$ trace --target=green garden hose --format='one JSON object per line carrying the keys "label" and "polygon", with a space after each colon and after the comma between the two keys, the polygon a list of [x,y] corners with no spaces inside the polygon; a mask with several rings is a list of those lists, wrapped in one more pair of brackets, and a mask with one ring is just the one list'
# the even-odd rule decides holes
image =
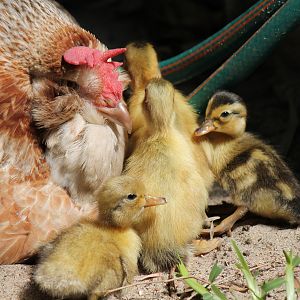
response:
{"label": "green garden hose", "polygon": [[285,4],[281,6],[260,29],[249,38],[247,42],[226,61],[208,78],[189,95],[190,102],[199,113],[203,112],[211,95],[217,90],[227,88],[246,78],[259,64],[263,62],[270,52],[276,45],[292,28],[300,23],[300,0],[288,0]]}
{"label": "green garden hose", "polygon": [[200,74],[217,66],[225,60],[241,46],[267,19],[271,17],[273,13],[281,7],[287,0],[262,0],[259,1],[240,16],[234,20],[218,32],[207,39],[188,50],[178,55],[163,61],[160,64],[161,71],[163,76],[175,84],[189,79],[198,74]]}

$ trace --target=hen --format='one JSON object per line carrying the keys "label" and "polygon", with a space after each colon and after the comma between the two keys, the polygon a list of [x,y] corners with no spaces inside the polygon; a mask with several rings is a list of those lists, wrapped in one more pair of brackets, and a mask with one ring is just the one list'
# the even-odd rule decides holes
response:
{"label": "hen", "polygon": [[130,131],[131,122],[121,94],[128,78],[117,71],[119,63],[110,61],[111,57],[123,53],[126,49],[107,50],[105,46],[90,33],[78,26],[71,16],[59,7],[55,2],[30,0],[18,1],[4,0],[0,5],[0,138],[0,263],[14,263],[34,253],[42,243],[54,236],[63,228],[71,225],[83,216],[90,217],[95,215],[92,195],[105,178],[120,174],[123,164],[125,143],[127,134],[123,127]]}

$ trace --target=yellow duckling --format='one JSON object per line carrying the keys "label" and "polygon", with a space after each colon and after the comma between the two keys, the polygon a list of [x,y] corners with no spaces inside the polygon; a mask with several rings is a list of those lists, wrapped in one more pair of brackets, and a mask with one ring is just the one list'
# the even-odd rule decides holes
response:
{"label": "yellow duckling", "polygon": [[144,208],[167,203],[165,198],[145,196],[145,188],[141,181],[127,176],[120,176],[109,179],[105,182],[97,196],[100,209],[98,221],[83,221],[71,227],[61,234],[55,240],[44,247],[41,252],[41,258],[34,275],[34,279],[41,289],[55,297],[75,297],[88,295],[88,300],[95,300],[105,295],[108,290],[116,288],[132,281],[133,277],[137,272],[137,261],[141,246],[140,238],[131,227],[134,222],[138,222],[144,213]]}
{"label": "yellow duckling", "polygon": [[205,147],[207,156],[211,164],[212,170],[218,182],[231,196],[234,203],[238,208],[235,213],[224,220],[215,229],[215,233],[219,234],[230,231],[234,223],[240,218],[245,215],[248,210],[261,216],[273,219],[282,219],[292,223],[300,224],[300,186],[292,172],[279,156],[274,149],[252,134],[245,132],[247,113],[245,102],[238,95],[225,91],[221,91],[214,94],[210,100],[207,107],[205,120],[200,127],[195,132],[195,136],[201,136],[202,143],[206,143]]}
{"label": "yellow duckling", "polygon": [[[154,210],[149,208],[143,215],[139,223],[134,226],[142,239],[142,254],[140,260],[145,270],[149,272],[168,271],[178,263],[179,257],[186,258],[190,248],[189,244],[196,238],[201,231],[203,222],[206,217],[205,213],[208,197],[208,190],[213,178],[204,153],[199,150],[199,146],[193,142],[192,136],[196,125],[197,116],[187,102],[185,97],[176,90],[171,83],[161,78],[155,51],[150,44],[133,44],[127,45],[127,50],[125,54],[127,67],[131,77],[132,96],[129,101],[129,109],[133,124],[132,134],[129,140],[131,155],[127,161],[124,171],[131,176],[136,176],[146,184],[147,194],[164,195],[168,200],[168,209],[162,206]],[[197,253],[201,247],[196,243]]]}

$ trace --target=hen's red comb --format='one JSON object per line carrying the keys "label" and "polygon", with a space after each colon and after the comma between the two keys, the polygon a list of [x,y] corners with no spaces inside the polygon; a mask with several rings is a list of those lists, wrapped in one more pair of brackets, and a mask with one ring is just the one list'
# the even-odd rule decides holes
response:
{"label": "hen's red comb", "polygon": [[108,50],[102,52],[98,50],[83,46],[79,46],[68,49],[64,54],[63,57],[66,62],[73,65],[86,65],[94,69],[94,71],[98,74],[101,84],[99,82],[99,91],[101,94],[101,98],[105,102],[99,102],[96,106],[101,103],[101,106],[115,107],[119,103],[122,98],[123,85],[119,78],[119,74],[115,69],[123,64],[122,63],[110,61],[106,61],[113,57],[125,52],[127,48],[123,48]]}
{"label": "hen's red comb", "polygon": [[[108,59],[116,56],[125,52],[127,48],[121,48],[109,50],[102,52],[101,51],[97,49],[93,49],[85,46],[78,46],[69,49],[64,53],[63,57],[66,62],[73,65],[88,65],[89,67],[93,67],[102,63],[107,62]],[[110,62],[115,68],[122,65],[122,63],[116,62]]]}

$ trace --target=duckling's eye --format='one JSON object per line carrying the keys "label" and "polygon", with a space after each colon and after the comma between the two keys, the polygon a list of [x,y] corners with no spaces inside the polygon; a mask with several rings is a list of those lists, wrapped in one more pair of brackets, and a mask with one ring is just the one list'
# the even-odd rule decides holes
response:
{"label": "duckling's eye", "polygon": [[225,111],[221,113],[220,117],[225,118],[229,116],[230,114],[230,112],[226,111]]}
{"label": "duckling's eye", "polygon": [[127,197],[128,200],[133,200],[138,196],[135,194],[128,194]]}

